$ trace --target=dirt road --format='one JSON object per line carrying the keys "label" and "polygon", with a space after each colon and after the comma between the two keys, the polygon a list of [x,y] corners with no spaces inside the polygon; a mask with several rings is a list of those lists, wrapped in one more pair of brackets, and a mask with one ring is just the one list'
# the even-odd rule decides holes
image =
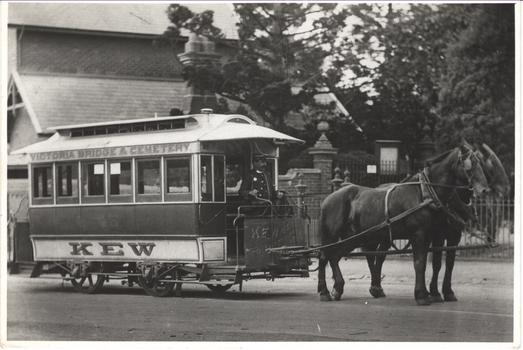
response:
{"label": "dirt road", "polygon": [[383,284],[387,298],[373,299],[368,292],[370,282],[366,262],[360,259],[341,262],[347,284],[342,301],[320,302],[316,292],[316,273],[306,279],[284,279],[273,282],[258,280],[245,282],[243,292],[239,292],[236,286],[224,295],[215,295],[202,286],[183,286],[183,297],[157,298],[146,296],[141,289],[121,286],[117,281],[111,281],[100,294],[86,295],[74,292],[68,281],[63,283],[58,276],[32,279],[24,275],[8,276],[8,340],[57,340],[212,341],[428,341],[479,342],[513,342],[513,263],[457,261],[454,288],[459,301],[452,303],[439,303],[424,307],[417,306],[413,298],[413,271],[411,259],[388,260],[385,264]]}

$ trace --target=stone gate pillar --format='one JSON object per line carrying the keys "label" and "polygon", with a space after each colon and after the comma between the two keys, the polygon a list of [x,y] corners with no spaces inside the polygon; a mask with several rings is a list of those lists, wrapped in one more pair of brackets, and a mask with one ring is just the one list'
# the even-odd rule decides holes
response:
{"label": "stone gate pillar", "polygon": [[329,128],[328,122],[324,121],[320,121],[317,126],[317,129],[322,133],[315,145],[308,150],[309,154],[313,157],[313,168],[321,170],[320,189],[321,193],[328,193],[332,192],[332,184],[331,182],[333,170],[333,161],[339,149],[333,147],[331,143],[328,139],[325,133]]}
{"label": "stone gate pillar", "polygon": [[[215,50],[215,44],[205,37],[193,33],[189,35],[189,40],[185,45],[185,49],[184,53],[178,55],[179,60],[184,67],[203,65],[211,65],[218,68],[220,64],[220,57]],[[215,92],[196,86],[187,82],[185,89],[185,93],[182,104],[182,109],[184,113],[200,113],[201,108],[210,108],[216,111],[218,104]]]}

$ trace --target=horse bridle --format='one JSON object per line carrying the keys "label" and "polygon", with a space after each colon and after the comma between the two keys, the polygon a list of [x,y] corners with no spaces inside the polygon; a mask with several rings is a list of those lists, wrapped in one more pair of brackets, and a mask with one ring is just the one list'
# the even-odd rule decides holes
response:
{"label": "horse bridle", "polygon": [[468,173],[473,170],[472,159],[473,156],[477,163],[477,164],[481,164],[481,161],[472,148],[468,145],[463,146],[467,149],[468,153],[466,157],[464,157],[461,151],[462,150],[459,150],[458,161],[462,164],[465,175],[467,179],[469,190],[472,188],[472,177],[473,176]]}

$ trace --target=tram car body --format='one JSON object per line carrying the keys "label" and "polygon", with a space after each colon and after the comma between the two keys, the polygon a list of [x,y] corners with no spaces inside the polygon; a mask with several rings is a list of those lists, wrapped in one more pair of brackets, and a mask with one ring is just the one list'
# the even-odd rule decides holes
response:
{"label": "tram car body", "polygon": [[302,141],[258,125],[245,116],[216,114],[204,109],[201,114],[56,127],[56,132],[50,139],[18,151],[29,155],[30,193],[29,218],[34,257],[37,264],[33,276],[48,272],[59,272],[79,290],[91,293],[99,289],[106,280],[117,278],[130,285],[137,283],[149,294],[160,296],[168,295],[175,286],[178,292],[183,283],[200,283],[220,292],[249,278],[273,278],[291,276],[308,276],[309,258],[286,258],[268,253],[267,248],[286,246],[308,246],[307,223],[294,207],[277,215],[272,207],[260,214],[252,216],[244,213],[245,204],[239,193],[240,183],[250,168],[254,152],[261,152],[267,156],[270,171],[277,187],[278,145]]}

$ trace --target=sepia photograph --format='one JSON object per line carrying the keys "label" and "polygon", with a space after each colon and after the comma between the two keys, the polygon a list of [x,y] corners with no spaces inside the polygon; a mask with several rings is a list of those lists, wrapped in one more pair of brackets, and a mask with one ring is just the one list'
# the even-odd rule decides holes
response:
{"label": "sepia photograph", "polygon": [[495,349],[521,348],[520,168],[521,154],[521,4],[516,1],[436,2],[253,2],[200,1],[178,2],[67,2],[7,1],[0,3],[2,117],[0,125],[0,348],[206,348],[243,349],[269,346],[300,350],[322,341],[333,348],[437,347]]}

